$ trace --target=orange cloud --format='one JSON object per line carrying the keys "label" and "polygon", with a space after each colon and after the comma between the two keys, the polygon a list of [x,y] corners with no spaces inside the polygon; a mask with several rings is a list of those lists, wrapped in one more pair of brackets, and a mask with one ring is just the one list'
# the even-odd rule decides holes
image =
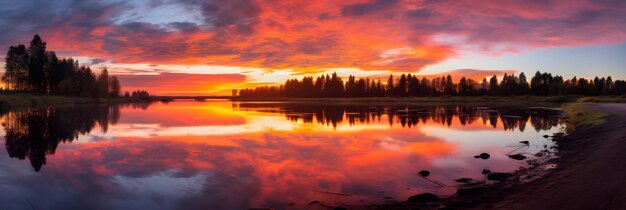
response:
{"label": "orange cloud", "polygon": [[[254,72],[235,72],[246,76],[245,80],[231,75],[218,79],[214,76],[180,75],[146,76],[124,76],[123,83],[129,90],[146,89],[157,94],[168,95],[225,95],[234,87],[239,88],[246,83],[274,83],[297,76],[316,74],[339,68],[381,72],[418,72],[426,67],[460,55],[466,51],[494,54],[514,53],[529,49],[559,47],[574,47],[604,44],[622,43],[626,41],[626,31],[614,29],[626,28],[626,8],[623,1],[595,0],[566,1],[560,0],[543,0],[495,2],[487,0],[472,1],[466,0],[417,1],[407,0],[290,1],[250,0],[231,1],[223,0],[199,1],[173,0],[147,4],[136,2],[38,2],[36,9],[27,2],[20,2],[11,7],[0,8],[0,13],[5,14],[0,22],[0,28],[11,28],[0,37],[0,49],[20,43],[27,43],[34,33],[39,33],[48,44],[48,49],[55,50],[59,55],[90,58],[107,65],[153,64],[157,65],[250,67],[262,70]],[[280,77],[280,81],[252,81],[249,77],[269,74],[276,71],[291,72]],[[182,8],[173,14],[159,10],[159,17],[151,17],[147,14],[163,5]],[[192,72],[199,74],[229,74],[208,67],[204,72]],[[451,73],[469,73],[468,77],[478,79],[485,75],[471,71]],[[183,17],[173,21],[161,17]],[[135,69],[124,73],[133,74],[142,71]],[[176,82],[163,82],[171,76]],[[171,73],[192,73],[166,70]]]}
{"label": "orange cloud", "polygon": [[[355,0],[338,2],[329,0],[280,2],[260,0],[225,1],[216,0],[203,2],[187,1],[172,1],[167,3],[189,8],[189,12],[196,11],[202,19],[198,21],[162,23],[149,19],[119,21],[123,13],[134,8],[130,3],[107,3],[60,5],[49,5],[60,10],[67,9],[67,13],[52,14],[44,11],[33,11],[27,18],[14,13],[10,20],[20,20],[21,24],[10,21],[1,25],[7,28],[32,23],[32,31],[22,34],[10,34],[0,41],[0,45],[14,44],[16,36],[25,40],[33,33],[40,33],[49,43],[49,47],[67,55],[95,57],[121,63],[142,63],[198,65],[221,65],[278,69],[294,69],[301,72],[311,72],[326,68],[358,68],[368,70],[384,70],[413,72],[456,55],[458,50],[473,46],[482,51],[510,51],[520,46],[532,48],[618,43],[626,41],[626,32],[612,29],[624,27],[624,6],[622,2],[608,1],[514,1],[495,4],[490,1],[435,1],[373,0],[365,1]],[[462,39],[453,42],[436,38],[442,35],[456,36]],[[37,18],[48,18],[46,24],[39,23]]]}

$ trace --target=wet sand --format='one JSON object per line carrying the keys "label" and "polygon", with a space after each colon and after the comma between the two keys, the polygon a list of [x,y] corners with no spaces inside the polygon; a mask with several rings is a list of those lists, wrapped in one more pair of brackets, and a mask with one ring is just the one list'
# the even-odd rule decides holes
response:
{"label": "wet sand", "polygon": [[626,104],[587,104],[586,108],[609,112],[606,123],[592,128],[579,128],[572,134],[556,140],[559,146],[559,153],[561,157],[553,161],[558,167],[542,177],[531,182],[517,185],[498,193],[501,196],[488,196],[487,200],[482,202],[478,199],[478,206],[473,207],[480,209],[548,209],[552,210],[561,209],[626,209]]}

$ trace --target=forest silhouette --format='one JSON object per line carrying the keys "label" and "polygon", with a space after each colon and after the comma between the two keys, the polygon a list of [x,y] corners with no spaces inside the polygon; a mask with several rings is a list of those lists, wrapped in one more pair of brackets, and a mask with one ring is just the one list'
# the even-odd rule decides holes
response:
{"label": "forest silhouette", "polygon": [[5,72],[1,80],[6,83],[5,92],[27,92],[41,94],[49,94],[88,97],[116,97],[120,96],[121,84],[116,76],[109,76],[108,71],[105,67],[100,75],[96,76],[89,66],[81,66],[78,61],[71,58],[58,58],[54,51],[47,51],[46,44],[39,35],[35,35],[28,48],[22,44],[15,46],[10,46],[5,59]]}
{"label": "forest silhouette", "polygon": [[233,96],[244,98],[279,97],[300,98],[325,98],[348,97],[416,97],[439,96],[505,96],[534,95],[541,96],[574,95],[596,96],[601,95],[621,95],[626,94],[626,82],[622,80],[613,81],[610,76],[600,78],[596,77],[592,80],[574,77],[570,79],[565,79],[561,76],[548,73],[542,73],[538,71],[529,81],[523,72],[518,75],[512,74],[505,74],[500,82],[495,74],[489,80],[485,78],[481,81],[476,81],[462,76],[457,83],[450,75],[429,79],[425,77],[419,78],[415,75],[403,74],[397,79],[391,74],[385,83],[380,80],[371,80],[367,78],[357,78],[351,75],[345,83],[336,73],[323,75],[316,78],[310,77],[305,77],[300,80],[296,79],[289,79],[284,84],[276,86],[265,86],[235,90],[231,91]]}

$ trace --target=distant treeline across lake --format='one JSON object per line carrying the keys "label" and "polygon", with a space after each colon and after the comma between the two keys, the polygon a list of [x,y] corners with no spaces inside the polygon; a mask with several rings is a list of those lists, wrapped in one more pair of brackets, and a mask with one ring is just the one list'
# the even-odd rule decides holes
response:
{"label": "distant treeline across lake", "polygon": [[622,80],[614,81],[610,76],[600,78],[588,79],[574,77],[570,79],[565,79],[561,76],[548,73],[537,72],[528,82],[525,73],[505,75],[500,82],[495,74],[489,80],[485,78],[481,81],[477,81],[463,77],[456,81],[450,75],[432,79],[424,77],[420,79],[416,75],[404,74],[396,78],[391,74],[385,83],[378,80],[371,80],[367,78],[356,78],[350,75],[346,82],[335,73],[331,75],[323,75],[316,78],[310,77],[305,77],[300,80],[296,79],[287,80],[284,84],[277,86],[266,86],[236,90],[233,90],[233,96],[244,98],[273,97],[313,98],[338,97],[416,97],[439,96],[502,96],[525,95],[550,96],[563,95],[583,95],[588,96],[611,95],[621,95],[626,94],[626,82]]}

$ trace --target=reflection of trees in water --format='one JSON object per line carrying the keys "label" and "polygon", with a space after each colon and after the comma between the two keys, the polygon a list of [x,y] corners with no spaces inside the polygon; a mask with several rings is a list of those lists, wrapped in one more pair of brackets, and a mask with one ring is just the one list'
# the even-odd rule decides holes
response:
{"label": "reflection of trees in water", "polygon": [[147,108],[153,103],[151,102],[138,102],[134,103],[128,103],[116,105],[119,106],[121,108],[129,108],[136,109],[147,110]]}
{"label": "reflection of trees in water", "polygon": [[283,113],[288,120],[295,122],[301,120],[305,123],[316,123],[335,127],[346,119],[349,125],[362,124],[367,124],[374,121],[381,122],[381,116],[387,116],[389,125],[399,124],[403,127],[411,127],[429,121],[450,127],[456,117],[461,125],[472,124],[477,121],[496,127],[499,120],[505,130],[516,130],[525,131],[528,120],[537,131],[549,129],[558,124],[563,123],[563,118],[560,111],[556,110],[536,108],[509,108],[489,109],[485,107],[449,105],[445,106],[382,106],[370,107],[358,105],[328,105],[296,103],[234,103],[233,109],[245,111],[253,111],[277,113]]}
{"label": "reflection of trees in water", "polygon": [[88,134],[97,124],[103,132],[107,132],[109,124],[116,124],[120,116],[120,106],[78,106],[74,107],[33,109],[8,113],[4,114],[5,142],[7,150],[11,158],[25,159],[29,158],[35,171],[39,171],[46,162],[46,155],[54,154],[59,142],[71,142],[76,139],[81,134]]}

